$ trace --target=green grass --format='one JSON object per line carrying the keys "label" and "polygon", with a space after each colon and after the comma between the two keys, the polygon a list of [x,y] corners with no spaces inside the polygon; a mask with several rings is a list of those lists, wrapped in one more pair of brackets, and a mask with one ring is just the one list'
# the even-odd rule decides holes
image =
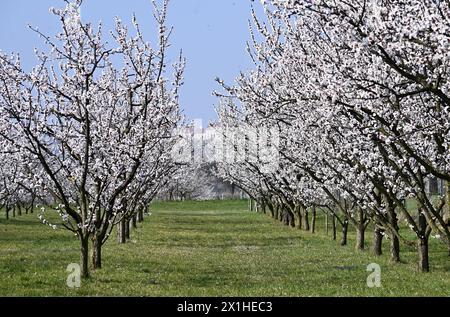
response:
{"label": "green grass", "polygon": [[[39,223],[36,215],[24,215],[8,221],[0,214],[0,296],[450,296],[450,260],[443,245],[433,240],[430,247],[431,273],[425,274],[416,271],[416,251],[402,247],[403,264],[389,264],[387,245],[384,241],[385,255],[377,258],[368,251],[358,253],[354,249],[354,237],[352,231],[349,238],[349,246],[342,247],[325,235],[323,217],[319,218],[318,231],[315,235],[296,229],[288,228],[264,215],[247,212],[247,201],[210,202],[175,202],[154,204],[152,215],[132,233],[131,241],[125,245],[117,245],[113,237],[104,248],[104,268],[92,273],[92,277],[78,289],[71,289],[66,286],[67,264],[79,261],[78,242],[74,236],[63,230],[54,230]],[[367,265],[374,262],[380,264],[382,271],[382,288],[373,289],[366,287]],[[368,245],[372,235],[368,232]]]}

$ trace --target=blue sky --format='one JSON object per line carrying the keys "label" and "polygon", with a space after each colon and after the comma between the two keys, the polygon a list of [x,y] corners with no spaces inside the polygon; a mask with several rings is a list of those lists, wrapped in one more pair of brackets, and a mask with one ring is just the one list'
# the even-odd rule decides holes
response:
{"label": "blue sky", "polygon": [[[230,84],[240,71],[251,68],[251,61],[245,50],[245,43],[249,40],[248,21],[251,16],[251,0],[170,0],[168,25],[174,27],[172,38],[171,56],[176,56],[181,48],[187,60],[187,66],[185,74],[185,84],[181,92],[181,105],[187,117],[191,119],[203,119],[204,123],[215,118],[214,105],[218,99],[210,94],[221,87],[215,83],[214,78],[220,77]],[[42,47],[42,42],[35,33],[27,28],[28,23],[32,24],[48,35],[52,35],[59,31],[58,19],[48,12],[49,7],[64,7],[64,0],[0,0],[0,49],[6,52],[20,52],[24,67],[30,68],[34,63],[33,47]],[[105,30],[112,29],[115,16],[120,16],[124,22],[130,21],[131,15],[135,12],[143,31],[149,40],[153,39],[155,31],[150,0],[84,0],[81,12],[84,21],[96,22],[102,20]]]}

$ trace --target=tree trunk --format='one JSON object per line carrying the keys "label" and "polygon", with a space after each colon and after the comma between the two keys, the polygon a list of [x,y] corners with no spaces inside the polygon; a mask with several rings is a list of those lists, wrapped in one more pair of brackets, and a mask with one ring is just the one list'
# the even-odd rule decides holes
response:
{"label": "tree trunk", "polygon": [[391,236],[390,252],[391,256],[391,261],[395,263],[401,262],[400,261],[400,242],[398,237],[392,233]]}
{"label": "tree trunk", "polygon": [[297,227],[298,229],[302,229],[303,225],[303,219],[302,214],[300,208],[302,207],[298,206],[295,206],[294,209],[297,215],[298,221]]}
{"label": "tree trunk", "polygon": [[382,229],[376,226],[374,230],[373,245],[373,251],[376,256],[381,256],[382,254],[382,240],[383,236],[382,233]]}
{"label": "tree trunk", "polygon": [[128,241],[130,238],[130,222],[131,222],[130,220],[126,220],[125,223],[125,237]]}
{"label": "tree trunk", "polygon": [[327,237],[329,233],[329,232],[328,217],[329,219],[328,212],[326,212],[325,215],[325,229]]}
{"label": "tree trunk", "polygon": [[356,229],[356,249],[361,251],[365,249],[365,231],[366,227],[365,226],[365,222],[366,220],[364,216],[364,212],[362,208],[358,208],[358,225]]}
{"label": "tree trunk", "polygon": [[137,229],[137,214],[138,213],[134,214],[131,220],[132,224],[132,228],[135,229]]}
{"label": "tree trunk", "polygon": [[[445,185],[445,201],[446,199],[445,213],[444,220],[448,228],[449,227],[450,229],[450,182],[446,180]],[[448,247],[448,256],[450,256],[450,244]]]}
{"label": "tree trunk", "polygon": [[356,249],[360,251],[363,251],[365,248],[365,225],[360,223],[356,229]]}
{"label": "tree trunk", "polygon": [[293,228],[295,228],[295,217],[293,213],[292,212],[288,210],[287,212],[289,221],[289,225]]}
{"label": "tree trunk", "polygon": [[140,208],[139,209],[137,215],[137,220],[140,224],[141,223],[144,221],[144,214],[143,207],[142,207]]}
{"label": "tree trunk", "polygon": [[421,272],[428,272],[430,271],[429,266],[429,258],[428,241],[428,237],[424,237],[419,239],[418,243],[419,261],[419,268]]}
{"label": "tree trunk", "polygon": [[80,235],[80,245],[81,243],[80,250],[80,261],[81,277],[84,278],[88,278],[89,276],[89,269],[88,265],[89,255],[89,241],[88,237],[83,237],[85,236]]}
{"label": "tree trunk", "polygon": [[22,209],[20,204],[17,204],[17,208],[18,216],[22,216]]}
{"label": "tree trunk", "polygon": [[9,213],[10,211],[9,206],[7,206],[5,207],[6,219],[9,220]]}
{"label": "tree trunk", "polygon": [[332,228],[333,240],[336,241],[337,239],[337,227],[336,220],[336,216],[333,212],[332,219]]}
{"label": "tree trunk", "polygon": [[312,207],[312,212],[311,229],[311,233],[315,234],[316,220],[316,207],[314,204]]}
{"label": "tree trunk", "polygon": [[[447,224],[450,228],[450,182],[446,180],[445,185],[445,209],[444,222],[445,220]],[[450,250],[449,251],[450,253]]]}
{"label": "tree trunk", "polygon": [[428,224],[427,223],[426,218],[421,209],[419,207],[419,216],[418,220],[419,234],[418,246],[419,260],[419,270],[422,272],[429,272],[429,258],[428,241],[427,228]]}
{"label": "tree trunk", "polygon": [[100,269],[102,266],[102,253],[101,251],[102,247],[101,242],[98,237],[94,237],[93,241],[92,258],[93,268],[96,269]]}
{"label": "tree trunk", "polygon": [[288,217],[286,212],[287,211],[283,210],[283,214],[282,219],[283,224],[287,226],[289,225]]}
{"label": "tree trunk", "polygon": [[388,216],[388,220],[390,224],[393,229],[390,230],[390,251],[391,261],[395,263],[401,262],[400,261],[400,243],[399,239],[396,234],[397,233],[399,229],[397,216],[395,210],[395,206],[394,206],[392,201],[389,197],[385,197],[388,206],[387,208]]}
{"label": "tree trunk", "polygon": [[342,235],[341,246],[346,246],[347,244],[348,227],[348,220],[344,220],[344,222],[342,226]]}
{"label": "tree trunk", "polygon": [[125,227],[126,220],[124,219],[122,219],[119,223],[117,227],[118,235],[118,242],[119,244],[123,244],[126,243],[126,238]]}
{"label": "tree trunk", "polygon": [[275,214],[274,213],[274,207],[269,201],[268,205],[271,217],[274,218]]}
{"label": "tree trunk", "polygon": [[310,230],[309,217],[309,213],[307,208],[305,207],[306,208],[302,208],[304,212],[304,218],[305,230],[308,231]]}

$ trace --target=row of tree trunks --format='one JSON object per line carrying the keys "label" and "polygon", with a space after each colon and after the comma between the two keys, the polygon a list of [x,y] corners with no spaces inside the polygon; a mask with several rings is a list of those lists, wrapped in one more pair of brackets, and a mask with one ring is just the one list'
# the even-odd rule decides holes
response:
{"label": "row of tree trunks", "polygon": [[24,210],[25,214],[33,214],[34,212],[34,200],[32,200],[31,204],[28,205],[16,204],[12,206],[10,205],[1,206],[5,209],[5,215],[7,220],[9,220],[11,215],[14,219],[17,216],[22,216]]}
{"label": "row of tree trunks", "polygon": [[[313,234],[316,231],[317,207],[312,205],[311,212],[311,225],[309,225],[309,214],[302,205],[296,205],[292,208],[294,212],[293,214],[287,207],[283,208],[280,204],[275,204],[269,203],[268,206],[272,218],[276,219],[282,222],[287,226],[295,226],[299,229],[309,229]],[[356,249],[361,250],[365,250],[365,234],[368,223],[364,216],[364,210],[358,209],[358,225],[356,228]],[[384,230],[376,224],[373,233],[373,237],[372,252],[379,257],[383,254],[382,249],[382,243],[384,234]],[[332,239],[336,242],[337,238],[337,217],[332,211],[325,213],[325,229],[328,236],[329,232],[329,226],[331,222]],[[392,262],[400,262],[400,243],[397,235],[391,233],[390,238],[390,254]],[[348,237],[349,223],[348,219],[344,219],[343,221],[339,220],[342,228],[342,238],[340,243],[343,247],[348,244]],[[389,211],[390,222],[393,228],[398,228],[398,222],[394,208]],[[422,243],[420,248],[426,250],[428,244]],[[331,215],[331,221],[329,219]]]}
{"label": "row of tree trunks", "polygon": [[148,215],[149,211],[149,207],[140,207],[137,211],[131,218],[132,219],[127,219],[125,218],[120,221],[117,227],[117,236],[118,242],[119,244],[123,244],[127,242],[130,238],[131,233],[131,229],[137,229],[137,223],[142,223],[144,220],[144,211],[146,208],[147,212]]}
{"label": "row of tree trunks", "polygon": [[[385,202],[387,206],[386,215],[389,227],[374,223],[373,234],[372,248],[373,255],[380,256],[383,254],[382,245],[385,232],[389,239],[390,260],[395,263],[401,261],[400,254],[400,248],[399,227],[396,207],[393,201],[385,196]],[[273,218],[282,222],[287,226],[308,230],[315,234],[317,211],[316,206],[312,206],[310,210],[311,214],[311,225],[309,221],[309,212],[307,208],[300,204],[281,204],[268,201],[267,205]],[[328,235],[329,219],[331,215],[332,236],[333,240],[337,240],[337,220],[340,224],[342,229],[342,238],[340,242],[342,246],[348,245],[348,240],[349,220],[351,220],[356,230],[356,244],[355,246],[357,250],[365,250],[365,239],[366,231],[369,221],[363,209],[359,208],[357,211],[357,217],[349,219],[345,218],[341,220],[335,213],[331,210],[325,214],[325,230]],[[429,272],[429,237],[431,233],[431,226],[428,224],[425,212],[419,204],[418,220],[417,247],[419,262],[418,261],[419,270],[423,272]],[[446,213],[450,213],[450,186],[446,185]],[[445,223],[450,223],[450,216],[446,216]],[[450,254],[450,245],[449,247],[449,256]]]}

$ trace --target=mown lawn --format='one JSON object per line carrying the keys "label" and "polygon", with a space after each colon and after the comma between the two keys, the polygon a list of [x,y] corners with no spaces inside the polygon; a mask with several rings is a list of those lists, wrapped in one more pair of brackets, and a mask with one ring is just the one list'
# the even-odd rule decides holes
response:
{"label": "mown lawn", "polygon": [[[81,289],[71,289],[66,286],[67,264],[79,261],[78,242],[76,237],[63,230],[53,230],[39,222],[36,215],[24,215],[8,221],[0,213],[0,296],[450,296],[450,260],[444,246],[432,240],[430,255],[432,272],[427,274],[416,272],[416,252],[403,246],[402,254],[403,264],[389,264],[387,245],[384,241],[385,255],[377,259],[369,251],[359,252],[354,251],[354,238],[351,232],[348,246],[342,247],[325,235],[323,217],[319,218],[318,231],[315,235],[296,229],[288,228],[264,215],[247,212],[247,201],[215,201],[211,202],[186,202],[154,203],[152,215],[132,233],[131,242],[119,246],[112,237],[104,249],[104,268],[93,273],[90,279],[82,282]],[[382,288],[367,288],[367,265],[374,262],[382,267]],[[371,231],[366,242],[370,243]]]}

